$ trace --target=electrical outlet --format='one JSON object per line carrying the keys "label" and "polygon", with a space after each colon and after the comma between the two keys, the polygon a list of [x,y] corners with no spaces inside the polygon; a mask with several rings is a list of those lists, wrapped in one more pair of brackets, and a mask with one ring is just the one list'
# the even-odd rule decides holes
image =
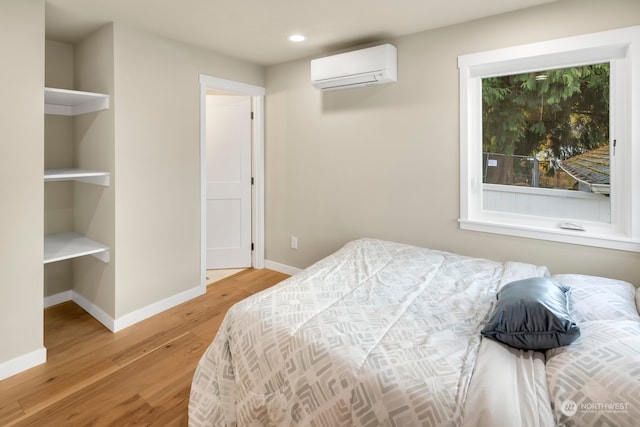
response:
{"label": "electrical outlet", "polygon": [[291,236],[290,241],[290,245],[291,249],[298,249],[298,240],[296,236]]}

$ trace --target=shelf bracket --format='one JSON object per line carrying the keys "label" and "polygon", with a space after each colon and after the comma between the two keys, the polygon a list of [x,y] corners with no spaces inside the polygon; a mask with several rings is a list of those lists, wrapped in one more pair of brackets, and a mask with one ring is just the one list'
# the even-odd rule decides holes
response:
{"label": "shelf bracket", "polygon": [[105,263],[109,263],[110,261],[110,251],[108,250],[105,251],[96,253],[90,255]]}
{"label": "shelf bracket", "polygon": [[105,175],[103,176],[81,177],[76,177],[72,179],[75,181],[80,182],[108,187],[110,186],[110,179],[109,175]]}

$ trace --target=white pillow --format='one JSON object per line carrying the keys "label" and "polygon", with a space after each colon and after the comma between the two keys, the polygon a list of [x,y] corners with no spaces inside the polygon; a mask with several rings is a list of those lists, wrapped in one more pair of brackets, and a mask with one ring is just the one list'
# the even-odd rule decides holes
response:
{"label": "white pillow", "polygon": [[547,381],[553,410],[557,425],[586,427],[609,426],[637,426],[640,418],[640,407],[637,403],[640,395],[640,377],[637,373],[640,365],[640,321],[619,321],[603,320],[586,322],[581,325],[581,337],[569,346],[555,348],[546,352],[547,361],[546,366]]}
{"label": "white pillow", "polygon": [[640,300],[635,288],[627,282],[613,279],[594,276],[573,274],[560,274],[552,276],[553,280],[570,287],[572,291],[570,301],[570,311],[578,325],[587,321],[612,320],[640,320],[640,316],[636,305]]}

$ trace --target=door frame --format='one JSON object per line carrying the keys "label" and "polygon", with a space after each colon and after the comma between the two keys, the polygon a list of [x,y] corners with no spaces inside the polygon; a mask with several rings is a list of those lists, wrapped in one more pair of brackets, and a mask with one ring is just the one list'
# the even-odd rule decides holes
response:
{"label": "door frame", "polygon": [[206,291],[206,153],[206,98],[208,89],[218,90],[243,95],[251,96],[253,114],[252,129],[252,154],[251,165],[253,181],[251,201],[252,207],[251,231],[253,247],[252,256],[252,267],[259,269],[264,268],[264,220],[265,216],[264,193],[264,104],[265,88],[248,84],[200,74],[199,78],[200,86],[200,158],[201,228],[201,286]]}

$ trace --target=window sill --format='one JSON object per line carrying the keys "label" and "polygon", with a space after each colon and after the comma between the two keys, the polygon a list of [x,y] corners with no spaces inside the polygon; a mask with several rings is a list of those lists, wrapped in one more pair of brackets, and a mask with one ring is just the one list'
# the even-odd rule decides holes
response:
{"label": "window sill", "polygon": [[621,235],[594,233],[596,232],[563,229],[558,226],[554,228],[547,226],[528,225],[508,224],[484,220],[459,219],[460,229],[529,238],[573,244],[628,251],[633,252],[640,252],[640,241]]}

